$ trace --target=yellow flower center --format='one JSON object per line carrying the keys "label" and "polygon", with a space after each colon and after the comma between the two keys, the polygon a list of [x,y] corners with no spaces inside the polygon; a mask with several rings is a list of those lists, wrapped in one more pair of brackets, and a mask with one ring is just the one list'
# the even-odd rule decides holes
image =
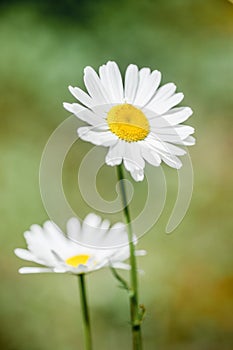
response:
{"label": "yellow flower center", "polygon": [[88,255],[78,255],[71,257],[67,259],[66,259],[65,263],[73,267],[78,267],[80,265],[85,265],[89,259],[91,257]]}
{"label": "yellow flower center", "polygon": [[126,104],[117,105],[111,108],[107,116],[107,120],[110,130],[121,139],[130,142],[134,142],[139,141],[145,139],[148,134],[150,129],[148,120],[142,111],[135,107],[130,104]]}

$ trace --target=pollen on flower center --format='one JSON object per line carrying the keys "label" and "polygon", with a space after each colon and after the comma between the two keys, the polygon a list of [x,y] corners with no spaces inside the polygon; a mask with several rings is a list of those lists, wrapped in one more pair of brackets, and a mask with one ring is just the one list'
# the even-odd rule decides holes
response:
{"label": "pollen on flower center", "polygon": [[128,142],[132,142],[139,141],[145,139],[148,134],[150,129],[148,120],[142,111],[135,107],[130,104],[120,104],[122,105],[117,105],[111,108],[107,116],[107,120],[110,130],[121,139]]}
{"label": "pollen on flower center", "polygon": [[78,267],[80,265],[85,265],[89,259],[91,257],[88,255],[75,255],[77,256],[73,256],[65,260],[66,264],[67,264],[73,267]]}

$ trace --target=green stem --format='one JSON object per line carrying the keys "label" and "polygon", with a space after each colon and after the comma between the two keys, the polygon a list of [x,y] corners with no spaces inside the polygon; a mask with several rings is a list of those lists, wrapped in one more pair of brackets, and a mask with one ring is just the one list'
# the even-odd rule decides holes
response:
{"label": "green stem", "polygon": [[85,274],[82,274],[78,275],[80,291],[80,295],[81,305],[82,310],[83,324],[85,340],[85,349],[88,350],[92,350],[91,328],[90,325],[90,319],[88,307],[86,292],[85,281]]}
{"label": "green stem", "polygon": [[127,204],[127,197],[126,190],[124,185],[124,181],[122,181],[124,178],[123,168],[122,164],[117,167],[117,171],[118,179],[120,182],[120,186],[122,198],[124,209],[124,214],[127,226],[130,254],[130,263],[131,267],[130,274],[131,283],[130,302],[131,318],[132,336],[133,346],[133,350],[142,350],[141,325],[141,320],[139,307],[138,300],[138,292],[137,269],[137,264],[135,254],[135,246],[133,242],[133,232],[132,228],[129,208]]}

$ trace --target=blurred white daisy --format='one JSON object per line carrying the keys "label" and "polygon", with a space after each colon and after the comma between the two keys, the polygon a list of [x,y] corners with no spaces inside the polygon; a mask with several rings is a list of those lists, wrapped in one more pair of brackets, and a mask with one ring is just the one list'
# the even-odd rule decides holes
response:
{"label": "blurred white daisy", "polygon": [[[71,218],[67,223],[67,236],[63,234],[59,228],[51,220],[44,223],[43,227],[36,225],[32,225],[29,231],[26,231],[24,235],[27,243],[28,249],[23,249],[19,248],[15,249],[15,253],[19,258],[40,264],[46,267],[23,267],[18,271],[23,274],[30,273],[39,273],[48,272],[82,274],[97,270],[104,267],[110,266],[115,268],[130,269],[129,265],[123,262],[129,258],[129,247],[126,243],[128,238],[125,225],[122,223],[117,223],[111,227],[109,220],[103,220],[98,216],[91,213],[84,220],[82,226],[77,218]],[[145,251],[137,251],[137,255],[144,255]],[[120,243],[123,245],[116,247],[116,242]],[[86,245],[87,242],[92,243],[91,247]]]}
{"label": "blurred white daisy", "polygon": [[143,181],[145,161],[154,166],[159,166],[162,161],[174,168],[178,169],[183,165],[177,156],[183,156],[186,152],[174,144],[189,146],[195,144],[195,139],[190,135],[194,133],[194,129],[188,125],[179,125],[191,116],[192,110],[188,107],[174,107],[181,102],[184,97],[182,93],[175,93],[177,87],[172,83],[166,84],[159,88],[162,74],[158,70],[152,71],[148,68],[139,69],[136,65],[130,64],[126,69],[124,85],[118,65],[114,62],[109,62],[99,68],[99,76],[91,66],[84,69],[84,81],[88,94],[79,88],[70,86],[69,89],[73,96],[81,103],[63,103],[65,108],[90,125],[78,129],[79,138],[94,144],[110,148],[106,157],[106,164],[113,166],[123,163],[125,167],[136,181]]}

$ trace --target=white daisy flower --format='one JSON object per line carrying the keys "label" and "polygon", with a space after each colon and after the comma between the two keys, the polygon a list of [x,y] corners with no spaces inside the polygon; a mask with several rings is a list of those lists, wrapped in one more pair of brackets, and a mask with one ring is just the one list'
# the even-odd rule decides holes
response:
{"label": "white daisy flower", "polygon": [[188,107],[175,107],[184,97],[182,93],[175,93],[177,87],[172,83],[166,84],[159,88],[162,74],[158,70],[152,71],[148,68],[139,69],[136,65],[131,64],[126,68],[124,84],[118,66],[115,62],[108,62],[99,68],[99,75],[89,66],[84,69],[84,81],[88,94],[77,87],[69,86],[70,93],[81,103],[64,103],[64,108],[71,112],[90,125],[78,128],[78,134],[82,140],[88,141],[94,144],[109,147],[106,159],[107,164],[113,166],[123,163],[125,167],[136,181],[143,181],[145,161],[154,166],[159,166],[162,161],[174,168],[178,169],[183,165],[177,156],[183,156],[186,152],[175,144],[189,146],[195,144],[195,139],[190,135],[194,133],[194,128],[186,125],[179,125],[191,116],[192,110]]}
{"label": "white daisy flower", "polygon": [[[32,225],[29,231],[26,231],[24,235],[27,243],[28,249],[23,249],[19,248],[15,249],[15,253],[19,258],[40,264],[47,267],[23,267],[18,271],[23,274],[30,273],[38,273],[49,272],[81,274],[97,270],[103,267],[111,266],[115,268],[130,269],[129,265],[123,262],[129,258],[129,248],[127,242],[128,238],[125,225],[122,223],[117,223],[111,227],[109,220],[103,220],[98,216],[91,213],[84,220],[82,226],[77,218],[71,218],[67,223],[67,236],[64,235],[58,227],[51,221],[45,222],[43,227],[36,225]],[[137,251],[137,255],[144,255],[146,251]],[[115,246],[117,242],[123,245]],[[93,244],[87,246],[85,242]]]}

